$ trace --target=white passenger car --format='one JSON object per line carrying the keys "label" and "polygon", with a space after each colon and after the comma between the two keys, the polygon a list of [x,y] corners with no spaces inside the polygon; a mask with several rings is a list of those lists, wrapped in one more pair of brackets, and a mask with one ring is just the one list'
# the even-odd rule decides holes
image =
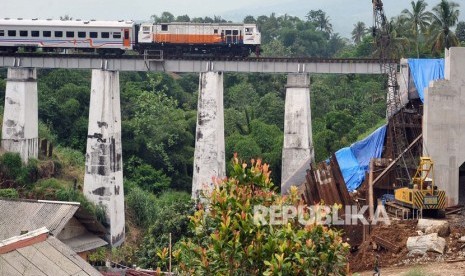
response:
{"label": "white passenger car", "polygon": [[76,20],[66,21],[58,20],[18,19],[9,19],[0,19],[0,51],[6,51],[15,52],[20,48],[32,51],[41,48],[45,51],[50,51],[68,49],[80,49],[84,51],[96,51],[100,53],[115,53],[120,54],[126,50],[132,50],[135,43],[135,24],[131,21],[92,21]]}

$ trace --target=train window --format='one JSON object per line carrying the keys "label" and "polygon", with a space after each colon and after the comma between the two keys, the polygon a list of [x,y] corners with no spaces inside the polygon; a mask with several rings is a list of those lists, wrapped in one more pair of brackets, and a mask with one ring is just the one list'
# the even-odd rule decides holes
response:
{"label": "train window", "polygon": [[101,34],[101,38],[109,38],[110,37],[109,32],[102,32]]}
{"label": "train window", "polygon": [[113,38],[116,39],[120,39],[121,37],[121,33],[119,32],[114,32],[113,34]]}
{"label": "train window", "polygon": [[148,26],[143,26],[143,28],[142,29],[144,34],[149,34],[150,32],[150,27]]}
{"label": "train window", "polygon": [[31,36],[34,37],[39,37],[40,36],[40,32],[38,31],[31,31]]}
{"label": "train window", "polygon": [[8,30],[8,36],[12,37],[16,36],[16,30]]}
{"label": "train window", "polygon": [[66,37],[69,38],[74,38],[74,32],[72,31],[67,31],[66,33]]}
{"label": "train window", "polygon": [[43,37],[51,37],[51,31],[43,31]]}
{"label": "train window", "polygon": [[21,30],[19,33],[21,37],[27,37],[28,35],[28,31],[24,30]]}
{"label": "train window", "polygon": [[54,34],[55,37],[63,37],[63,32],[61,31],[55,31]]}
{"label": "train window", "polygon": [[162,24],[161,26],[161,30],[164,31],[168,31],[168,25],[166,24]]}
{"label": "train window", "polygon": [[4,36],[5,35],[5,31],[4,30],[0,30],[0,36]]}
{"label": "train window", "polygon": [[226,35],[231,35],[232,31],[230,30],[226,30]]}
{"label": "train window", "polygon": [[98,38],[98,33],[96,32],[90,32],[89,34],[90,38]]}
{"label": "train window", "polygon": [[218,29],[214,29],[214,34],[218,34]]}
{"label": "train window", "polygon": [[78,37],[81,38],[85,38],[86,36],[86,32],[78,32]]}
{"label": "train window", "polygon": [[124,35],[124,39],[127,39],[125,40],[129,39],[129,30],[125,30]]}
{"label": "train window", "polygon": [[239,34],[238,30],[233,30],[233,35],[236,36]]}

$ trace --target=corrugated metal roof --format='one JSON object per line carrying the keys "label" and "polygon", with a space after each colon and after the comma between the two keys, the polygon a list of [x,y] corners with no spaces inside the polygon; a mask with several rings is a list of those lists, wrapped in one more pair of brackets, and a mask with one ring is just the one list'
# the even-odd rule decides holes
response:
{"label": "corrugated metal roof", "polygon": [[102,239],[95,235],[90,233],[86,233],[86,234],[71,238],[72,239],[62,240],[63,244],[64,243],[76,252],[79,253],[91,250],[107,245],[108,243]]}
{"label": "corrugated metal roof", "polygon": [[49,228],[51,234],[55,236],[62,230],[65,225],[73,216],[79,207],[79,203],[43,201],[15,200],[0,199],[0,241],[11,237],[20,235],[22,231],[31,231],[43,227]]}
{"label": "corrugated metal roof", "polygon": [[14,276],[27,275],[87,275],[96,276],[101,274],[89,264],[80,257],[68,247],[57,239],[50,236],[47,240],[0,255],[0,266],[2,275],[10,275]]}

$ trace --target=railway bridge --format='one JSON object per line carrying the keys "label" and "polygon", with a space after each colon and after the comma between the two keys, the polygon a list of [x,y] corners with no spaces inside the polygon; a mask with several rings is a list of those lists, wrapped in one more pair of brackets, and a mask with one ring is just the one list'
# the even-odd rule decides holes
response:
{"label": "railway bridge", "polygon": [[91,202],[105,205],[109,224],[109,241],[114,247],[124,242],[124,201],[123,186],[119,71],[144,71],[194,73],[199,73],[199,91],[192,192],[193,198],[198,197],[201,191],[211,189],[212,176],[225,177],[225,156],[223,98],[223,73],[233,72],[248,73],[270,73],[289,74],[286,89],[282,178],[283,182],[307,161],[313,159],[313,152],[310,103],[310,74],[381,74],[381,68],[378,60],[362,59],[267,58],[220,58],[216,59],[200,58],[164,59],[159,56],[139,55],[108,56],[67,54],[19,53],[15,54],[0,54],[0,67],[8,68],[2,134],[2,145],[5,150],[20,153],[22,159],[25,163],[31,157],[38,158],[38,113],[37,68],[92,69],[91,91],[86,156],[86,168],[84,182],[84,194]]}

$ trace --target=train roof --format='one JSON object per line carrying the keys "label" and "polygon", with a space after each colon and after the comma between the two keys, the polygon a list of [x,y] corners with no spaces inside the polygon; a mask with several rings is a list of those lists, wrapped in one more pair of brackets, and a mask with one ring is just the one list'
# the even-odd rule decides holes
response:
{"label": "train roof", "polygon": [[12,19],[6,18],[4,19],[0,19],[0,26],[37,26],[68,27],[118,27],[125,28],[134,26],[134,22],[130,20],[108,21],[84,20],[64,20],[42,19]]}
{"label": "train roof", "polygon": [[170,22],[168,23],[142,23],[145,25],[188,25],[211,26],[256,26],[256,24],[254,23],[229,23],[225,22],[219,23],[208,23],[180,22]]}

